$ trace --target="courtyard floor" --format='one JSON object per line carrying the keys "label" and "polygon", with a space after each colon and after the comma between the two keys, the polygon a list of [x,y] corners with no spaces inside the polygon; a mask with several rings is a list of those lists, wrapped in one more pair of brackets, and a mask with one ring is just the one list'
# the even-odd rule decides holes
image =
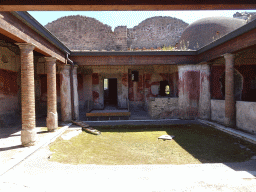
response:
{"label": "courtyard floor", "polygon": [[[68,130],[75,133],[79,127],[73,126],[69,128],[64,126],[54,133],[48,133],[41,130],[41,141],[36,146],[26,148],[10,145],[8,148],[7,143],[3,148],[2,141],[0,149],[1,158],[8,152],[19,149],[24,151],[16,152],[13,159],[20,160],[20,163],[12,161],[18,165],[6,170],[7,164],[1,164],[0,191],[12,191],[16,190],[23,191],[65,191],[69,190],[76,191],[155,191],[242,191],[250,191],[252,192],[256,190],[256,180],[254,176],[256,172],[256,160],[250,160],[242,162],[225,162],[213,163],[191,164],[180,165],[166,164],[162,164],[158,165],[154,164],[132,165],[108,165],[80,164],[76,165],[60,163],[48,160],[52,155],[48,145],[54,138],[60,136],[68,137],[64,131]],[[192,123],[201,124],[196,121],[164,120],[162,121],[129,121],[129,123],[136,124],[157,124],[165,123],[172,124],[188,124]],[[16,139],[17,145],[21,138],[12,133],[9,137],[5,138]],[[111,122],[119,124],[123,122]],[[28,153],[26,157],[23,155],[24,153]],[[3,167],[6,171],[2,173]],[[1,141],[4,139],[1,134]],[[169,141],[162,141],[163,144]]]}

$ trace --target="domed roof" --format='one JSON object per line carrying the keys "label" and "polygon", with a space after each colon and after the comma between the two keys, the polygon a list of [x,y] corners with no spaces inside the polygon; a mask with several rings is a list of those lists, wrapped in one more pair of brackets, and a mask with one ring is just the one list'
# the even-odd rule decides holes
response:
{"label": "domed roof", "polygon": [[188,50],[186,49],[196,50],[200,49],[200,48],[225,35],[246,24],[245,20],[226,17],[209,17],[207,18],[199,19],[188,26],[184,31],[179,41],[178,48],[179,49]]}

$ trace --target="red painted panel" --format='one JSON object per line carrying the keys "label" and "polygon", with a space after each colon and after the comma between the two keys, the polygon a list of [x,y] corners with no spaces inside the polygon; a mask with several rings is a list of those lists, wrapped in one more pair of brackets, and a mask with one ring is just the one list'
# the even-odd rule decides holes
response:
{"label": "red painted panel", "polygon": [[134,101],[133,84],[133,80],[132,82],[131,74],[128,74],[128,96],[130,101]]}
{"label": "red painted panel", "polygon": [[122,78],[122,85],[125,85],[123,86],[128,87],[128,73],[123,73]]}
{"label": "red painted panel", "polygon": [[99,83],[99,77],[98,73],[93,73],[92,76],[92,84],[94,85],[98,85]]}
{"label": "red painted panel", "polygon": [[83,88],[83,75],[81,74],[77,74],[78,90],[82,90]]}
{"label": "red painted panel", "polygon": [[1,69],[0,70],[0,93],[8,95],[15,95],[19,92],[18,91],[19,88],[17,84],[18,72],[14,72],[9,70]]}
{"label": "red painted panel", "polygon": [[225,67],[224,65],[222,66],[212,66],[211,69],[211,73],[210,77],[211,81],[210,83],[211,91],[211,98],[214,99],[224,99],[224,98],[221,92],[221,88],[220,77],[223,72],[225,72]]}
{"label": "red painted panel", "polygon": [[94,103],[98,98],[99,100],[99,93],[95,91],[92,92],[93,98]]}
{"label": "red painted panel", "polygon": [[200,72],[198,71],[188,71],[184,73],[184,74],[186,81],[184,82],[186,87],[187,87],[188,92],[188,96],[190,100],[199,101],[200,93]]}

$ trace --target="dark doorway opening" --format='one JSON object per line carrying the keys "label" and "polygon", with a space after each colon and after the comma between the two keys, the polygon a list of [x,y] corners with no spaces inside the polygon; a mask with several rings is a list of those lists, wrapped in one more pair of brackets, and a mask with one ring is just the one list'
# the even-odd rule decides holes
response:
{"label": "dark doorway opening", "polygon": [[104,104],[107,105],[112,105],[117,106],[117,78],[107,78],[109,79],[104,79]]}

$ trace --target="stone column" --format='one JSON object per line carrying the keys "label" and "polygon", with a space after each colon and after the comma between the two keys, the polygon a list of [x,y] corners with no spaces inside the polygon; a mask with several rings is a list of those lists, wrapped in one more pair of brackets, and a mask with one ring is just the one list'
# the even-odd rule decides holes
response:
{"label": "stone column", "polygon": [[199,116],[201,119],[205,119],[210,120],[211,103],[210,86],[210,66],[206,63],[200,63],[200,68],[201,66],[200,73],[200,90],[199,107]]}
{"label": "stone column", "polygon": [[48,131],[53,131],[57,129],[58,125],[57,103],[57,99],[56,80],[56,58],[50,57],[45,57],[47,69],[47,120],[46,118],[47,127]]}
{"label": "stone column", "polygon": [[225,115],[224,124],[229,127],[235,127],[236,123],[236,106],[234,88],[234,55],[232,54],[228,53],[224,55],[225,61]]}
{"label": "stone column", "polygon": [[73,67],[73,73],[72,71],[73,75],[72,73],[73,77],[73,88],[74,104],[74,119],[77,120],[79,119],[79,104],[78,91],[78,87],[77,72],[77,67],[79,66],[75,65]]}
{"label": "stone column", "polygon": [[61,67],[60,65],[61,84],[60,88],[61,104],[61,118],[63,122],[67,122],[72,120],[71,103],[71,94],[70,87],[71,89],[70,82],[70,65],[62,65]]}
{"label": "stone column", "polygon": [[22,125],[21,138],[21,142],[23,146],[29,146],[34,145],[34,144],[36,140],[36,132],[35,128],[36,124],[35,111],[35,98],[34,77],[34,66],[33,51],[35,47],[34,45],[25,43],[17,43],[21,51],[20,53],[21,55],[21,93],[22,115]]}

